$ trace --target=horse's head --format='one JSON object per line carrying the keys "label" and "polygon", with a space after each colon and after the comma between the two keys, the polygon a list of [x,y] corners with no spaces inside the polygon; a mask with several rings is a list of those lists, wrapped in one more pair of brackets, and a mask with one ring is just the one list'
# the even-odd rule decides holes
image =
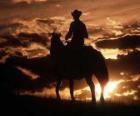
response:
{"label": "horse's head", "polygon": [[58,33],[55,32],[51,33],[52,38],[57,38],[58,40],[61,36],[61,33]]}
{"label": "horse's head", "polygon": [[60,39],[61,35],[61,33],[58,33],[54,32],[52,33],[51,34],[51,45],[53,46],[60,45],[58,44],[62,43]]}
{"label": "horse's head", "polygon": [[51,42],[51,46],[50,53],[52,54],[56,54],[60,52],[61,50],[62,52],[62,49],[60,49],[64,47],[63,43],[60,38],[61,37],[61,33],[58,33],[54,32],[50,35],[52,35]]}

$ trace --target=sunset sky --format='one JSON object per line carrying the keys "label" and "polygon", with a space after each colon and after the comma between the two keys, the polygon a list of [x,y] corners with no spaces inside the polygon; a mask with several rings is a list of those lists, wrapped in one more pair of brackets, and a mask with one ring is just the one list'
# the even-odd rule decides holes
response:
{"label": "sunset sky", "polygon": [[37,18],[35,17],[41,18],[45,18],[49,17],[58,16],[69,18],[70,18],[70,14],[72,10],[77,9],[79,9],[83,11],[84,13],[83,19],[85,19],[87,21],[94,22],[92,23],[96,24],[96,22],[104,23],[104,22],[108,16],[112,18],[126,23],[127,22],[134,20],[135,21],[140,19],[139,13],[140,5],[139,6],[140,2],[139,0],[118,0],[114,1],[110,0],[64,0],[3,0],[5,1],[0,1],[0,6],[1,8],[0,15],[1,13],[0,22],[5,21],[10,21],[15,18],[28,19]]}
{"label": "sunset sky", "polygon": [[[110,79],[116,85],[112,91],[111,95],[117,98],[121,97],[126,100],[130,100],[135,101],[140,100],[140,72],[139,68],[140,60],[136,59],[140,57],[140,0],[77,0],[0,0],[0,52],[3,51],[7,54],[15,54],[19,52],[24,56],[31,58],[44,56],[48,54],[50,45],[49,33],[53,32],[54,30],[62,33],[61,39],[64,40],[64,37],[68,31],[69,25],[72,20],[71,13],[74,9],[80,9],[83,13],[81,20],[86,24],[89,34],[89,39],[85,43],[100,50],[106,59],[107,63],[109,69]],[[81,99],[81,96],[87,94],[87,99],[91,98],[90,97],[88,87],[87,89],[84,83],[82,86],[77,82],[77,88],[81,87],[81,89],[77,90],[77,98]],[[42,96],[49,96],[48,91],[52,92],[53,90],[49,90],[45,88],[40,92],[33,93]],[[34,38],[33,34],[40,38],[47,37],[45,46],[40,39],[39,41],[30,40]],[[14,38],[18,40],[23,44],[27,46],[16,45],[10,37]],[[63,97],[67,99],[67,87],[62,92]],[[33,94],[31,93],[26,91],[27,94]],[[97,84],[96,86],[99,90],[100,89]]]}

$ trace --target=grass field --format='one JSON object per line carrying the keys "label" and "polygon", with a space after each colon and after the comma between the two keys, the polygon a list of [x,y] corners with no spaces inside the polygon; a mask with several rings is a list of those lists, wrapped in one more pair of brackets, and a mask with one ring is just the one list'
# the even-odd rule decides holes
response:
{"label": "grass field", "polygon": [[81,101],[74,102],[65,100],[61,101],[59,101],[55,99],[40,98],[38,97],[26,96],[4,95],[6,96],[1,96],[1,102],[0,106],[1,106],[0,116],[7,116],[11,115],[12,116],[18,115],[19,116],[35,116],[33,115],[42,116],[63,116],[61,115],[70,116],[112,116],[140,116],[140,104],[131,104],[127,105],[122,103],[113,103],[109,102],[104,104],[101,104],[99,103],[95,105],[90,102],[79,102]]}

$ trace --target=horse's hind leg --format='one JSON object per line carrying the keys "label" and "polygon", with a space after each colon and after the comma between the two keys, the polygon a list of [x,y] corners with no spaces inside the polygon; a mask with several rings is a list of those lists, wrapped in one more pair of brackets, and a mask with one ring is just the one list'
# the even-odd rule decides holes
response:
{"label": "horse's hind leg", "polygon": [[101,84],[101,94],[100,99],[101,103],[104,103],[105,101],[104,96],[104,92],[105,84]]}
{"label": "horse's hind leg", "polygon": [[57,80],[56,88],[56,92],[57,98],[58,100],[62,99],[60,98],[59,89],[61,84],[61,80]]}
{"label": "horse's hind leg", "polygon": [[92,77],[88,77],[87,79],[86,77],[86,81],[90,88],[92,97],[92,102],[96,104],[95,89],[95,87],[92,81]]}
{"label": "horse's hind leg", "polygon": [[72,101],[75,101],[74,94],[74,82],[71,78],[69,81],[70,89],[70,93]]}

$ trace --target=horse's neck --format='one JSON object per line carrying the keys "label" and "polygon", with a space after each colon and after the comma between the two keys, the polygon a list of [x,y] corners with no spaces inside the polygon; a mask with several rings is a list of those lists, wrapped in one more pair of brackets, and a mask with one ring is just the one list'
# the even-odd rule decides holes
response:
{"label": "horse's neck", "polygon": [[60,52],[64,46],[63,42],[59,39],[61,38],[55,37],[57,38],[53,37],[51,41],[51,51],[50,49],[51,54],[56,52]]}

